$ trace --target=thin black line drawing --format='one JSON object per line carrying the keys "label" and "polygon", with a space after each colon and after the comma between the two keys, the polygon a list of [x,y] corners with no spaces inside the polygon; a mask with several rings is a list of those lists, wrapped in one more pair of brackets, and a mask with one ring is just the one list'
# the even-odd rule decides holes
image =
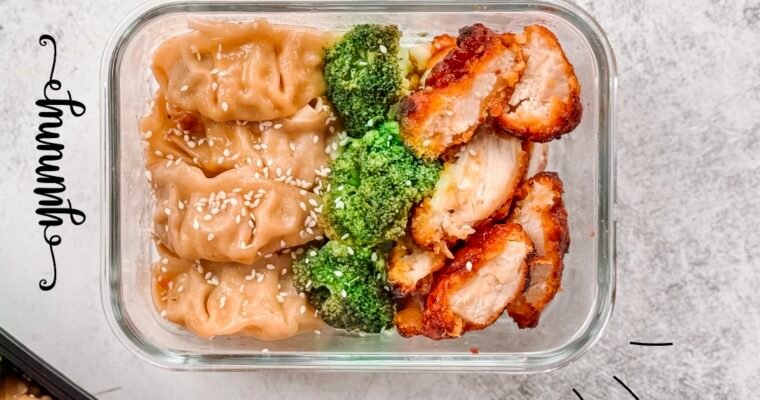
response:
{"label": "thin black line drawing", "polygon": [[632,395],[635,400],[639,400],[639,399],[635,393],[626,385],[620,379],[615,376],[612,377],[621,385]]}
{"label": "thin black line drawing", "polygon": [[673,344],[672,342],[654,343],[640,342],[632,341],[628,343],[632,345],[645,346],[672,346]]}

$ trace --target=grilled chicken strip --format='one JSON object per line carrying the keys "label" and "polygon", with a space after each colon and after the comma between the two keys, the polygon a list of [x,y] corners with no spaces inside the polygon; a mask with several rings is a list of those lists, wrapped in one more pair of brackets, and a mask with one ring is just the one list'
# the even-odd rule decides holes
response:
{"label": "grilled chicken strip", "polygon": [[580,87],[572,65],[567,59],[555,35],[545,27],[535,25],[526,27],[523,34],[517,36],[517,40],[522,46],[522,51],[526,66],[508,101],[493,108],[491,112],[507,132],[524,139],[536,142],[547,142],[571,131],[578,125],[581,119],[582,109],[580,98]]}
{"label": "grilled chicken strip", "polygon": [[520,49],[512,34],[498,35],[480,23],[460,29],[456,48],[450,50],[442,60],[435,65],[425,80],[425,88],[403,99],[400,105],[401,127],[404,140],[418,156],[428,159],[436,158],[452,146],[468,142],[476,129],[485,119],[490,108],[496,104],[504,103],[507,90],[515,85],[524,66]]}
{"label": "grilled chicken strip", "polygon": [[465,239],[474,232],[476,228],[491,220],[501,220],[507,217],[514,192],[525,174],[528,162],[527,143],[499,131],[494,125],[488,123],[481,126],[472,141],[461,147],[444,166],[431,198],[426,199],[414,210],[411,225],[411,232],[416,243],[422,247],[453,257],[447,246],[461,239]]}
{"label": "grilled chicken strip", "polygon": [[400,308],[394,316],[394,324],[399,334],[405,337],[411,337],[423,334],[423,313],[426,295],[415,294],[405,297]]}
{"label": "grilled chicken strip", "polygon": [[488,226],[472,236],[458,252],[453,260],[437,276],[427,300],[423,315],[424,335],[434,339],[455,338],[468,331],[482,329],[493,323],[502,313],[509,303],[523,292],[528,274],[527,259],[534,251],[532,243],[520,225],[508,223]]}
{"label": "grilled chicken strip", "polygon": [[563,265],[563,259],[568,250],[570,242],[567,220],[567,213],[562,200],[563,184],[555,172],[541,172],[524,183],[515,195],[515,208],[508,221],[521,225],[536,247],[536,256],[529,260],[529,283],[524,293],[508,306],[508,312],[520,328],[535,327],[538,323],[540,315],[548,303],[553,299],[560,287]]}
{"label": "grilled chicken strip", "polygon": [[391,285],[394,295],[400,297],[415,293],[428,294],[432,280],[432,273],[442,268],[446,260],[446,256],[418,247],[409,236],[404,236],[395,245],[390,254],[387,277],[388,281]]}

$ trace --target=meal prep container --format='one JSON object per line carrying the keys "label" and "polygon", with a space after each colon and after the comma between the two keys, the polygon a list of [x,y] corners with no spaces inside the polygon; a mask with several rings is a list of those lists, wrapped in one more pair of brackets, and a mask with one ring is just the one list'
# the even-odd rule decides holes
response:
{"label": "meal prep container", "polygon": [[[526,373],[552,370],[576,360],[599,338],[611,314],[615,294],[614,221],[614,127],[615,65],[613,53],[601,28],[586,12],[566,1],[375,1],[328,1],[170,2],[148,4],[135,11],[116,29],[105,50],[101,74],[103,118],[102,125],[102,300],[110,325],[122,342],[135,353],[154,364],[172,369],[199,370],[285,368],[307,368],[333,370],[391,370],[488,371]],[[144,160],[137,120],[146,112],[156,86],[150,70],[152,53],[163,40],[188,30],[186,23],[189,18],[211,18],[246,20],[264,17],[275,23],[344,30],[359,22],[396,23],[404,33],[403,44],[421,43],[442,32],[456,33],[459,28],[479,21],[498,31],[520,32],[525,24],[543,24],[556,33],[580,80],[584,110],[582,122],[574,132],[550,144],[548,171],[558,171],[564,182],[571,237],[570,253],[566,255],[562,289],[545,311],[537,328],[520,330],[506,314],[494,325],[453,340],[434,341],[423,337],[405,339],[394,333],[362,336],[324,329],[321,335],[309,333],[282,341],[266,342],[249,337],[218,337],[209,342],[161,318],[152,304],[150,265],[156,256],[149,228],[151,221],[149,186],[144,177]]]}
{"label": "meal prep container", "polygon": [[86,392],[22,344],[6,331],[0,328],[0,371],[4,373],[3,368],[13,367],[25,377],[30,378],[34,386],[38,386],[54,398],[60,400],[95,400],[93,396]]}

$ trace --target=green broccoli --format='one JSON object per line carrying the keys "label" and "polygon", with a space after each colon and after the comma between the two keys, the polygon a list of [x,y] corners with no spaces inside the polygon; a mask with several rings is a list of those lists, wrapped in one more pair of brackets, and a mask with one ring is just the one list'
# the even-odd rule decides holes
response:
{"label": "green broccoli", "polygon": [[386,120],[391,107],[398,102],[402,89],[402,72],[400,62],[400,30],[393,25],[364,24],[355,26],[349,31],[333,46],[325,50],[324,61],[324,73],[327,84],[327,95],[343,119],[346,132],[353,137],[360,137],[366,132]]}
{"label": "green broccoli", "polygon": [[395,305],[389,292],[384,288],[385,280],[385,263],[382,256],[370,249],[354,248],[338,241],[330,241],[318,250],[313,249],[306,252],[306,256],[293,265],[295,287],[306,294],[310,303],[316,307],[322,320],[334,327],[354,331],[377,333],[391,324],[395,310]]}
{"label": "green broccoli", "polygon": [[370,131],[362,138],[351,140],[339,156],[332,162],[328,180],[328,191],[323,194],[323,209],[319,221],[329,237],[334,240],[339,239],[363,247],[373,247],[396,239],[404,233],[411,207],[430,193],[438,179],[440,168],[439,162],[427,162],[418,159],[406,149],[399,134],[398,122],[385,122],[379,129]]}

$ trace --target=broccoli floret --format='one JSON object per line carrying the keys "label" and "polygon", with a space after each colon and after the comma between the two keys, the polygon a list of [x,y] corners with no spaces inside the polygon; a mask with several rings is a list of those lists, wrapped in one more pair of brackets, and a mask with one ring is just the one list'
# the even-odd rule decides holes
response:
{"label": "broccoli floret", "polygon": [[327,85],[327,95],[343,119],[346,132],[353,137],[360,137],[366,132],[386,120],[387,114],[391,107],[398,102],[402,87],[402,72],[399,64],[400,32],[395,25],[364,24],[355,26],[349,31],[334,45],[325,51],[324,60],[324,73]]}
{"label": "broccoli floret", "polygon": [[391,325],[395,309],[395,305],[389,292],[385,290],[385,263],[382,256],[370,249],[354,248],[338,241],[330,241],[318,250],[314,249],[307,251],[306,256],[294,264],[294,285],[300,291],[306,293],[308,299],[317,309],[322,320],[334,327],[354,331],[376,333]]}
{"label": "broccoli floret", "polygon": [[351,140],[340,155],[332,163],[328,179],[329,189],[323,196],[323,211],[320,216],[321,225],[331,239],[347,241],[358,246],[371,247],[396,239],[404,233],[411,207],[432,192],[439,175],[440,163],[419,160],[406,149],[399,134],[398,122],[385,122],[379,129],[370,131],[361,139]]}

